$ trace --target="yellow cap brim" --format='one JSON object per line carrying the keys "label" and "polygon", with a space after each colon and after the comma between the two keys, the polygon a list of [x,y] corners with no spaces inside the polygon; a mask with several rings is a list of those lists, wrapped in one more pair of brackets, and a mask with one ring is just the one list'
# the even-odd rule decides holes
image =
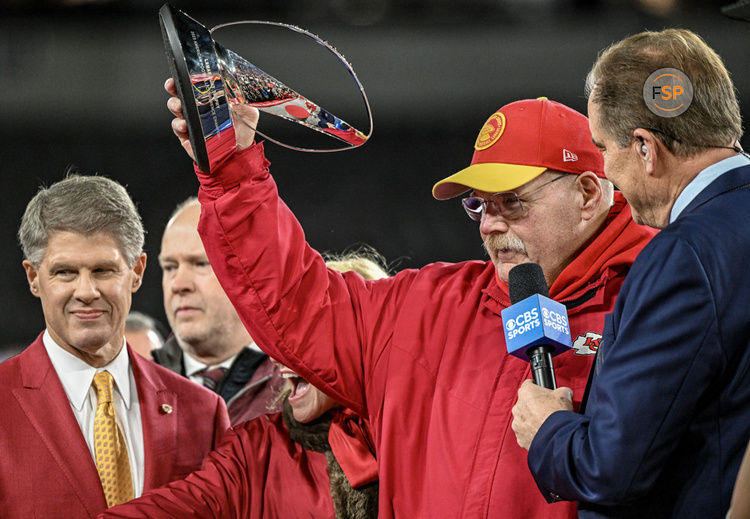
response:
{"label": "yellow cap brim", "polygon": [[544,167],[511,164],[491,163],[480,163],[468,167],[436,183],[432,191],[434,197],[439,200],[443,200],[455,197],[469,190],[475,190],[493,193],[513,190],[532,180],[548,169]]}

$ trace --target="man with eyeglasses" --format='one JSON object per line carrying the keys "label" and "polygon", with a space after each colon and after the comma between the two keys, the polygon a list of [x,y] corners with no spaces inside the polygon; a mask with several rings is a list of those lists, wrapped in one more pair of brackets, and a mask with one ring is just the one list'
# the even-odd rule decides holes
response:
{"label": "man with eyeglasses", "polygon": [[[207,142],[212,159],[211,176],[198,171],[202,208],[200,230],[214,271],[260,347],[337,400],[371,421],[379,468],[381,517],[437,517],[572,518],[576,515],[574,503],[547,504],[534,485],[526,464],[526,452],[516,444],[510,425],[516,387],[530,375],[529,364],[506,353],[500,312],[510,304],[507,285],[508,270],[516,264],[533,260],[543,267],[553,298],[568,305],[575,349],[555,358],[558,382],[573,388],[576,402],[580,401],[603,324],[632,261],[654,232],[633,222],[626,203],[603,178],[601,159],[591,141],[586,117],[558,103],[543,99],[513,102],[497,111],[481,129],[472,166],[436,184],[433,194],[442,199],[473,191],[462,205],[478,226],[491,260],[432,264],[418,270],[404,270],[391,279],[367,282],[357,275],[328,271],[319,254],[306,244],[301,226],[277,194],[261,144],[253,144],[249,126],[257,127],[257,111],[244,106],[233,107],[237,141]],[[172,127],[186,150],[191,151],[179,100],[175,96],[167,104],[175,116]],[[171,79],[166,86],[174,95]]]}

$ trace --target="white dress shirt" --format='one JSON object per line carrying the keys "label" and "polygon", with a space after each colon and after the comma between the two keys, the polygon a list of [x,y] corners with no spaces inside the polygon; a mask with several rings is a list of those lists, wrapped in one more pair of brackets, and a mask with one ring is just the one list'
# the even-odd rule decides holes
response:
{"label": "white dress shirt", "polygon": [[114,380],[113,402],[115,409],[117,423],[123,436],[128,452],[133,483],[134,497],[138,497],[143,494],[144,474],[144,448],[141,416],[137,390],[124,338],[122,348],[116,357],[106,366],[99,368],[92,367],[82,360],[60,347],[51,337],[49,332],[45,330],[43,341],[45,348],[64,389],[95,463],[94,432],[94,422],[97,405],[97,393],[92,384],[94,374],[106,370],[111,374]]}

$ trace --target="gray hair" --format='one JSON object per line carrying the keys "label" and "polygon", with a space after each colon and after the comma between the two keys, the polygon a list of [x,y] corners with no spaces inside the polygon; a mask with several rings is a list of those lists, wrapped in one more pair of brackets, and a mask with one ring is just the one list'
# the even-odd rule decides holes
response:
{"label": "gray hair", "polygon": [[160,343],[164,343],[164,339],[159,329],[159,326],[154,318],[139,311],[131,310],[126,317],[125,326],[125,331],[130,331],[134,332],[146,330],[153,331],[159,339]]}
{"label": "gray hair", "polygon": [[[597,176],[599,182],[601,187],[603,207],[606,208],[610,208],[614,203],[614,184],[608,179]],[[579,176],[577,174],[567,173],[556,170],[547,170],[541,174],[544,175],[551,179],[560,175],[567,175],[573,177]]]}
{"label": "gray hair", "polygon": [[140,216],[132,200],[123,186],[113,180],[100,176],[68,175],[64,180],[54,183],[49,188],[42,187],[27,205],[18,232],[18,236],[25,258],[37,268],[42,263],[51,234],[66,231],[84,235],[91,235],[101,232],[110,234],[116,241],[129,267],[133,267],[143,248],[145,233]]}

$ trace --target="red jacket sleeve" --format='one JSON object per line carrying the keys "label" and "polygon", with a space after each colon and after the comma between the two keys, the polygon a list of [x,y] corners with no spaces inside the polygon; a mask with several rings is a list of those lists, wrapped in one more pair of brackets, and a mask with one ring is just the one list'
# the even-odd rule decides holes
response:
{"label": "red jacket sleeve", "polygon": [[219,398],[216,405],[216,410],[214,414],[214,438],[212,448],[216,448],[220,443],[224,436],[224,435],[231,426],[229,418],[228,411],[223,399]]}
{"label": "red jacket sleeve", "polygon": [[327,269],[321,256],[307,244],[300,224],[278,195],[276,186],[268,171],[269,162],[264,158],[262,145],[258,144],[241,151],[227,150],[210,176],[197,172],[201,185],[199,196],[202,206],[199,228],[210,262],[219,280],[257,344],[272,357],[287,365],[313,384],[356,412],[366,416],[365,380],[368,372],[381,357],[390,335],[403,295],[408,288],[411,278],[408,272],[391,279],[367,282],[354,273],[341,274]]}
{"label": "red jacket sleeve", "polygon": [[207,455],[200,469],[182,479],[145,493],[140,498],[107,510],[97,517],[101,519],[116,518],[182,519],[189,518],[214,519],[248,519],[318,517],[333,517],[333,506],[325,454],[305,451],[301,446],[292,441],[279,413],[262,416],[237,426],[228,431],[219,447]]}
{"label": "red jacket sleeve", "polygon": [[147,517],[151,519],[184,518],[234,519],[249,517],[248,507],[250,503],[250,472],[247,467],[242,438],[233,431],[229,431],[220,447],[207,455],[200,470],[160,488],[146,492],[140,498],[107,510],[97,517],[101,519],[112,518],[140,518]]}

